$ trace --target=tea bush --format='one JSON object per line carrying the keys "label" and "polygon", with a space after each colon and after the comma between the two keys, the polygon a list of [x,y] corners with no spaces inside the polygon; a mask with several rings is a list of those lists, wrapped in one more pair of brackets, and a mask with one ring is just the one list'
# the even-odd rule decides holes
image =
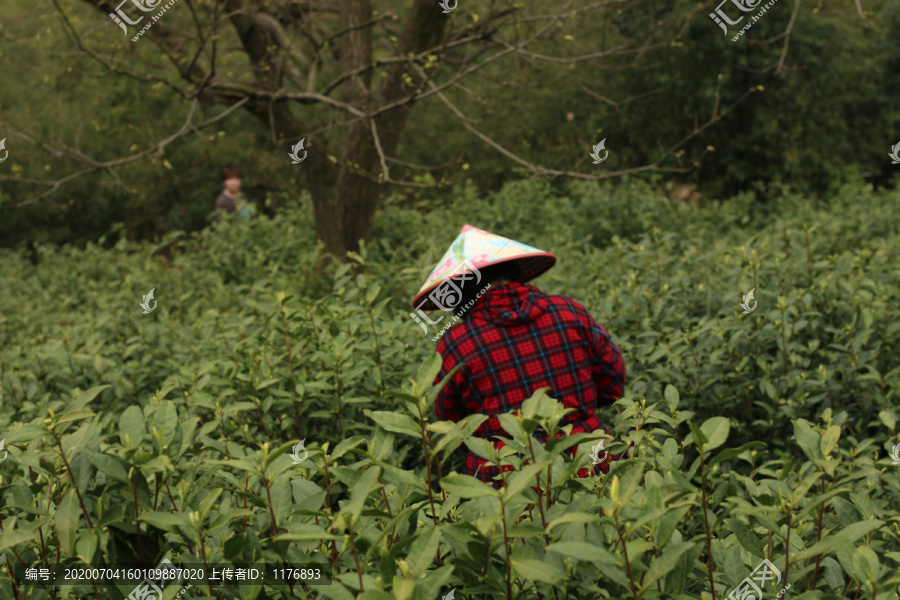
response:
{"label": "tea bush", "polygon": [[[457,598],[726,598],[764,558],[780,569],[780,583],[766,588],[763,597],[820,598],[896,599],[900,590],[900,468],[887,456],[897,439],[900,329],[893,312],[900,303],[897,193],[878,193],[853,183],[823,205],[786,193],[762,212],[752,195],[702,207],[671,204],[640,183],[617,187],[516,182],[485,200],[462,186],[452,207],[417,207],[390,200],[379,215],[374,241],[348,264],[319,265],[308,200],[276,217],[226,223],[190,237],[175,231],[160,244],[118,242],[113,249],[38,246],[37,254],[0,253],[0,429],[9,458],[0,464],[0,598],[123,598],[131,589],[123,583],[47,588],[13,579],[11,565],[157,563],[164,555],[178,565],[333,563],[335,582],[327,586],[194,586],[192,598],[438,599],[454,589]],[[627,396],[601,414],[612,430],[609,451],[621,455],[606,475],[585,480],[576,476],[601,434],[567,436],[541,446],[529,437],[538,425],[554,433],[563,407],[538,389],[517,416],[502,417],[508,445],[500,455],[472,434],[483,416],[456,423],[434,420],[436,361],[431,340],[409,316],[408,300],[464,222],[555,252],[559,264],[536,282],[544,291],[572,296],[590,310],[622,349],[628,370]],[[459,474],[463,446],[513,470],[501,491]],[[297,466],[287,452],[303,439],[309,457]],[[747,315],[737,306],[752,287],[759,305]],[[138,304],[152,287],[158,306],[145,315]],[[574,463],[565,450],[580,446]]]}

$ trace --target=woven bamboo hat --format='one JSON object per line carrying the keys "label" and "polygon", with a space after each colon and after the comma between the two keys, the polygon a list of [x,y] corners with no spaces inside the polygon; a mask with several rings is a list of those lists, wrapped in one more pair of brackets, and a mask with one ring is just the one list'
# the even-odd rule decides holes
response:
{"label": "woven bamboo hat", "polygon": [[[416,308],[422,310],[451,310],[453,298],[459,299],[458,289],[467,285],[478,285],[480,281],[479,269],[501,263],[515,261],[522,275],[522,282],[530,281],[550,269],[556,262],[555,255],[521,243],[468,225],[463,226],[458,235],[413,299],[411,304]],[[442,286],[445,282],[449,282],[446,286]],[[442,285],[441,291],[436,289]]]}

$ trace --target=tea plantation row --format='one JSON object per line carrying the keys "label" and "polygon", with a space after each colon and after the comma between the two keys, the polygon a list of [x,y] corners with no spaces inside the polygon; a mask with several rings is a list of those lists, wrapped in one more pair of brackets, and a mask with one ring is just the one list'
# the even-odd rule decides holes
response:
{"label": "tea plantation row", "polygon": [[[762,205],[750,196],[698,208],[672,204],[637,183],[614,189],[581,183],[564,189],[521,181],[483,200],[464,188],[452,207],[386,203],[371,243],[349,264],[320,267],[308,200],[275,218],[228,223],[190,238],[175,232],[159,244],[112,243],[0,253],[0,437],[8,454],[0,469],[0,598],[124,598],[134,586],[121,583],[53,588],[11,577],[12,566],[46,567],[61,562],[156,565],[165,556],[178,565],[334,565],[333,584],[192,586],[185,595],[205,598],[374,600],[460,598],[671,598],[687,600],[726,598],[766,558],[780,573],[763,588],[763,597],[801,599],[897,599],[900,588],[900,468],[888,454],[900,441],[898,397],[900,382],[899,194],[849,185],[821,203],[785,194]],[[577,479],[599,434],[565,437],[543,446],[528,441],[536,425],[553,432],[561,406],[538,390],[516,417],[503,419],[511,452],[499,456],[472,434],[483,416],[456,423],[434,420],[435,345],[409,316],[409,299],[464,222],[558,254],[558,265],[534,283],[546,291],[573,297],[587,307],[622,349],[628,371],[627,396],[601,414],[613,434],[606,447],[624,454],[604,477]],[[465,446],[515,470],[501,492],[458,473]],[[152,287],[158,304],[148,315],[138,305]],[[758,304],[748,315],[738,305],[752,287]],[[297,465],[288,452],[303,439],[308,455]],[[565,451],[575,443],[581,448],[574,464]]]}

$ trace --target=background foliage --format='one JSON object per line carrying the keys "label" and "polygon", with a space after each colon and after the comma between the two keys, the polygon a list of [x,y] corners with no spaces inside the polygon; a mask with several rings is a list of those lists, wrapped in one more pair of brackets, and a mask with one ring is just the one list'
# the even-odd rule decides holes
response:
{"label": "background foliage", "polygon": [[[729,106],[749,90],[761,87],[664,163],[665,168],[690,170],[663,178],[659,172],[635,176],[659,186],[674,181],[697,185],[707,199],[725,199],[753,190],[761,203],[781,193],[783,183],[798,192],[829,198],[838,186],[861,177],[877,186],[893,187],[895,171],[885,155],[900,136],[900,108],[895,100],[900,89],[900,5],[886,0],[862,1],[865,18],[860,20],[854,1],[801,3],[781,68],[784,32],[794,10],[791,2],[778,2],[737,44],[708,18],[711,8],[683,0],[611,4],[599,17],[571,20],[533,50],[548,56],[590,53],[603,41],[643,39],[657,22],[681,32],[674,44],[643,49],[616,62],[586,60],[565,65],[522,55],[492,63],[465,79],[462,87],[446,89],[447,96],[486,134],[529,161],[546,167],[596,173],[601,169],[627,169],[651,163],[719,108]],[[270,215],[296,199],[304,189],[304,171],[287,163],[288,146],[271,144],[268,130],[240,110],[211,130],[177,141],[163,155],[121,167],[118,180],[105,172],[74,180],[48,202],[11,208],[45,189],[0,180],[0,245],[14,247],[32,240],[55,243],[117,240],[109,233],[112,223],[124,223],[128,238],[158,240],[171,231],[195,231],[205,226],[219,188],[221,168],[232,162],[244,168],[246,194]],[[180,129],[191,105],[160,84],[130,80],[110,73],[78,50],[64,32],[57,9],[37,10],[27,0],[6,0],[11,8],[1,16],[0,57],[19,59],[27,68],[5,74],[0,89],[0,131],[11,153],[3,168],[11,175],[35,179],[56,178],[75,169],[72,163],[13,135],[19,128],[36,139],[63,143],[102,159],[118,158]],[[453,205],[455,185],[471,179],[479,193],[499,190],[505,182],[519,178],[521,168],[465,130],[442,103],[425,101],[413,111],[395,158],[412,164],[444,166],[429,172],[393,165],[394,176],[444,188],[384,188],[384,197],[394,193],[410,202],[428,199],[442,206]],[[173,72],[150,40],[127,45],[128,58],[152,72],[169,75]],[[83,29],[103,15],[81,0],[60,0],[60,5]],[[462,5],[450,15],[456,26],[473,23],[495,5]],[[249,68],[239,52],[224,53],[222,75],[240,81]],[[293,113],[312,130],[334,124],[311,108],[298,104]],[[600,168],[589,163],[589,148],[604,137],[611,156]],[[518,7],[530,14],[552,13],[559,4],[540,0]],[[164,16],[173,26],[191,27],[190,11],[172,11]],[[407,3],[395,0],[379,3],[379,11],[405,14]],[[90,33],[87,41],[98,44],[113,26],[105,22],[106,29]],[[329,132],[331,147],[340,147],[341,129]],[[453,65],[435,63],[436,76],[453,71]],[[236,47],[239,41],[225,33],[223,46]],[[218,111],[201,105],[202,118]]]}

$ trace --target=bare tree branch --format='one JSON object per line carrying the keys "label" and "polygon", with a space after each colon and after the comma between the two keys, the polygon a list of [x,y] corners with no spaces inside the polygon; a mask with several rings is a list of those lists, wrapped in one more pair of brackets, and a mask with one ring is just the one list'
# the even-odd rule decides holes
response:
{"label": "bare tree branch", "polygon": [[[465,115],[441,92],[436,92],[439,98],[454,114],[464,127],[483,141],[508,158],[532,171],[535,175],[544,176],[564,176],[581,179],[594,180],[602,180],[627,174],[649,171],[682,172],[687,172],[692,169],[664,168],[659,165],[686,143],[720,120],[726,114],[757,88],[752,88],[741,96],[724,111],[717,115],[715,110],[718,106],[718,88],[716,94],[716,101],[713,115],[707,122],[700,126],[695,125],[692,131],[675,144],[669,148],[656,160],[650,164],[623,170],[608,172],[598,175],[593,175],[577,172],[543,168],[536,165],[517,155],[471,125],[471,120]],[[433,90],[436,86],[429,82]],[[414,68],[421,69],[416,64]]]}
{"label": "bare tree branch", "polygon": [[784,33],[785,37],[785,40],[781,56],[778,62],[778,65],[775,71],[776,76],[782,74],[790,40],[790,36],[798,13],[801,0],[796,0],[794,7],[793,12],[786,30]]}
{"label": "bare tree branch", "polygon": [[127,157],[106,161],[99,161],[61,144],[61,149],[51,147],[24,133],[17,133],[16,136],[31,142],[57,157],[67,155],[82,163],[90,166],[57,180],[40,180],[0,175],[0,181],[10,181],[50,186],[50,189],[33,198],[14,205],[20,207],[35,203],[46,198],[56,191],[64,184],[84,175],[101,170],[111,170],[116,167],[131,163],[146,157],[161,157],[166,147],[178,139],[188,134],[205,128],[225,118],[244,105],[249,99],[245,98],[232,106],[215,117],[197,125],[193,125],[191,121],[197,105],[196,99],[192,102],[189,114],[185,123],[178,131],[140,152]]}

